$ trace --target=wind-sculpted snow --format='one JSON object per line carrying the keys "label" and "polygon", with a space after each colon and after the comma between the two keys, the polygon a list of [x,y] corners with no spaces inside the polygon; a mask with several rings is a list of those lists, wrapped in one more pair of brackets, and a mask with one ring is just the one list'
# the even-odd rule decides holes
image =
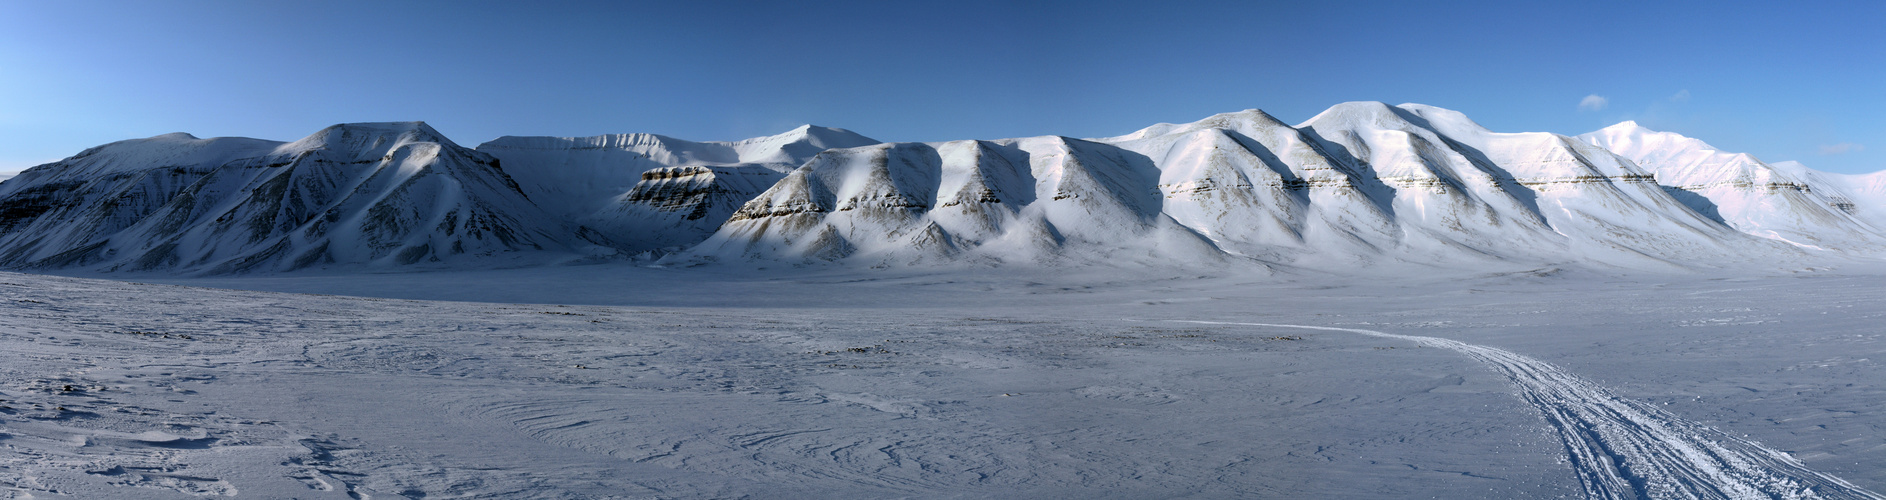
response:
{"label": "wind-sculpted snow", "polygon": [[1541,361],[1499,349],[1433,337],[1394,334],[1364,329],[1300,325],[1184,320],[1172,320],[1185,323],[1291,328],[1346,332],[1396,339],[1459,352],[1495,369],[1511,380],[1522,398],[1537,409],[1562,439],[1588,499],[1886,499],[1837,477],[1811,470],[1790,455],[1682,418],[1645,403],[1618,397],[1604,388]]}
{"label": "wind-sculpted snow", "polygon": [[87,267],[102,270],[171,270],[213,273],[289,270],[327,264],[400,265],[475,261],[517,251],[567,248],[582,241],[541,214],[487,156],[457,146],[423,123],[338,124],[294,143],[238,139],[199,139],[180,133],[101,146],[56,163],[36,167],[0,185],[0,265],[29,268]]}

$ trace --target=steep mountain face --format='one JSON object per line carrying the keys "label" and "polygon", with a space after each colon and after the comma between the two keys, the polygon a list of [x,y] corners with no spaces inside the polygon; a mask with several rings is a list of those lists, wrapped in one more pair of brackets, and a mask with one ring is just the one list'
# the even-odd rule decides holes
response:
{"label": "steep mountain face", "polygon": [[694,142],[650,134],[625,134],[575,138],[506,136],[480,145],[476,150],[494,156],[531,199],[567,223],[590,228],[620,249],[635,252],[692,245],[707,237],[743,203],[763,191],[822,150],[878,144],[875,140],[848,131],[807,125],[779,135],[732,142]]}
{"label": "steep mountain face", "polygon": [[1723,152],[1699,140],[1672,133],[1652,131],[1629,121],[1579,136],[1584,141],[1620,154],[1654,175],[1658,183],[1693,209],[1748,234],[1814,249],[1878,253],[1886,237],[1878,228],[1886,227],[1863,220],[1856,198],[1870,208],[1879,207],[1863,180],[1812,171],[1796,164],[1786,170],[1760,161],[1749,155]]}
{"label": "steep mountain face", "polygon": [[1386,261],[1468,265],[1494,261],[1597,261],[1630,266],[1663,265],[1692,259],[1731,260],[1794,253],[1785,246],[1753,240],[1691,209],[1657,186],[1652,175],[1604,149],[1556,134],[1501,134],[1488,131],[1456,112],[1428,106],[1346,102],[1292,128],[1257,110],[1218,115],[1190,124],[1161,124],[1124,136],[1090,140],[1049,137],[995,141],[887,144],[824,152],[743,207],[693,254],[722,258],[772,258],[895,263],[965,258],[1000,262],[1074,257],[1148,261],[1213,261],[1228,256],[1267,265],[1337,268]]}
{"label": "steep mountain face", "polygon": [[29,268],[82,267],[104,270],[168,270],[209,273],[290,270],[325,264],[403,265],[487,260],[519,250],[570,250],[574,237],[530,203],[489,156],[457,146],[422,122],[339,124],[292,143],[233,138],[199,139],[182,133],[108,144],[55,163],[35,167],[0,185],[0,265]]}

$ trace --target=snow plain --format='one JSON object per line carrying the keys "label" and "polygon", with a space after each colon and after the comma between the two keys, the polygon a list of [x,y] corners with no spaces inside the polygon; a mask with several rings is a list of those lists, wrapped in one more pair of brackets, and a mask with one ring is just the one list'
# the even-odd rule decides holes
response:
{"label": "snow plain", "polygon": [[0,279],[0,496],[16,498],[721,498],[1877,498],[1886,487],[1885,269],[1846,263],[1840,268],[1654,274],[1574,269],[1391,278],[1102,268],[951,270],[652,268],[612,265],[477,271],[162,280],[161,285],[5,272]]}

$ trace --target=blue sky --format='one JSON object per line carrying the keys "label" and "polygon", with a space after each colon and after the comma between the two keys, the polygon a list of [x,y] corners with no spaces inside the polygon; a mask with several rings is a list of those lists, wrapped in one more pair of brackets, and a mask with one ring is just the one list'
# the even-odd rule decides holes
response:
{"label": "blue sky", "polygon": [[467,147],[503,135],[587,135],[645,131],[694,140],[728,140],[777,133],[803,123],[847,128],[884,141],[925,141],[1046,135],[1089,137],[1121,134],[1158,122],[1185,122],[1222,112],[1258,107],[1292,124],[1342,101],[1418,102],[1459,110],[1496,131],[1585,132],[1627,119],[1706,140],[1723,149],[1844,173],[1886,169],[1886,2],[1758,3],[1518,2],[715,2],[427,2],[405,1],[136,2],[0,0],[0,173],[55,160],[98,144],[171,132],[293,140],[337,122],[424,120]]}

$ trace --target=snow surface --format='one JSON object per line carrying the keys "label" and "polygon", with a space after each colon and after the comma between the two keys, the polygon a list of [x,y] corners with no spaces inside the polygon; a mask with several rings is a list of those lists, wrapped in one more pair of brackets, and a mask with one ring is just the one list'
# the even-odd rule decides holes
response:
{"label": "snow surface", "polygon": [[[1457,278],[1213,275],[1109,270],[922,272],[672,270],[603,265],[471,272],[196,279],[176,283],[381,296],[372,298],[226,290],[0,273],[0,485],[17,498],[186,498],[221,495],[279,498],[1083,497],[1458,498],[1751,498],[1878,498],[1886,479],[1886,339],[1878,330],[1881,268],[1754,275],[1638,276],[1545,270]],[[422,301],[418,298],[527,300],[538,304]]]}

